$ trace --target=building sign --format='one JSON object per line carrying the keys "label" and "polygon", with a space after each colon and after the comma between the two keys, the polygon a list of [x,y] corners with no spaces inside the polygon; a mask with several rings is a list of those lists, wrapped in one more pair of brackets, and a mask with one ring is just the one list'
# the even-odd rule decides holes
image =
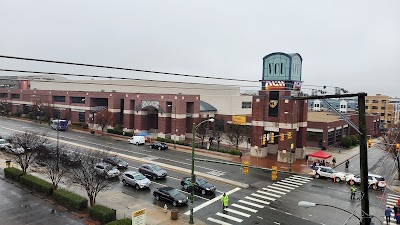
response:
{"label": "building sign", "polygon": [[136,211],[132,213],[132,225],[145,225],[146,223],[146,211],[145,209],[141,209],[141,210]]}
{"label": "building sign", "polygon": [[246,117],[244,116],[232,116],[232,124],[241,125],[246,125]]}
{"label": "building sign", "polygon": [[269,94],[268,114],[268,116],[274,117],[278,117],[279,96],[279,92],[277,91],[271,91]]}
{"label": "building sign", "polygon": [[268,90],[284,90],[285,88],[285,81],[266,81],[265,85],[265,89]]}

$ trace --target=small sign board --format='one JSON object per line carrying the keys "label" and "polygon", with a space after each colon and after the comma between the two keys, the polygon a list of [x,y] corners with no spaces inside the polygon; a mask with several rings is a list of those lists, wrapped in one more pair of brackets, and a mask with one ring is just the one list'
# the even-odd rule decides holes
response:
{"label": "small sign board", "polygon": [[132,213],[132,225],[145,225],[146,223],[146,211],[145,209],[141,209],[141,210],[136,211]]}
{"label": "small sign board", "polygon": [[232,116],[232,124],[241,125],[246,125],[246,117],[244,116]]}

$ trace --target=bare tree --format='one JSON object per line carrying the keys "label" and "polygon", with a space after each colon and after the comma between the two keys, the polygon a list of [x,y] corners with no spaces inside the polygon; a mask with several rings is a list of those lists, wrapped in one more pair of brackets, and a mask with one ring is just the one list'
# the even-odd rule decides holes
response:
{"label": "bare tree", "polygon": [[99,192],[106,190],[110,187],[113,181],[110,179],[106,179],[106,177],[98,174],[95,169],[95,165],[108,156],[108,152],[104,151],[81,151],[78,157],[80,161],[80,165],[74,167],[70,170],[72,182],[73,182],[81,186],[86,190],[91,206],[94,206],[96,203],[96,198]]}
{"label": "bare tree", "polygon": [[35,161],[36,157],[40,154],[40,151],[43,147],[48,141],[45,134],[31,131],[24,131],[24,132],[11,135],[9,139],[14,148],[23,148],[24,152],[20,154],[11,154],[9,155],[21,168],[24,174],[26,174],[27,170],[31,164]]}
{"label": "bare tree", "polygon": [[11,105],[12,104],[5,99],[0,99],[0,111],[1,115],[6,116],[8,116],[10,111]]}
{"label": "bare tree", "polygon": [[196,135],[201,141],[201,145],[204,146],[204,139],[205,139],[207,135],[208,127],[206,123],[202,123],[197,129],[196,131]]}
{"label": "bare tree", "polygon": [[384,140],[377,146],[383,148],[384,150],[388,152],[395,162],[397,171],[398,180],[400,180],[400,155],[396,148],[396,144],[400,142],[400,123],[398,123],[386,132],[386,135],[383,136]]}
{"label": "bare tree", "polygon": [[67,175],[70,169],[68,166],[68,162],[64,161],[68,159],[63,159],[62,157],[66,156],[68,157],[69,150],[64,146],[59,146],[57,149],[57,146],[53,145],[45,145],[38,158],[45,164],[45,174],[52,182],[53,188],[55,191],[58,187],[59,182]]}
{"label": "bare tree", "polygon": [[238,148],[239,145],[245,141],[247,141],[250,134],[250,127],[248,126],[239,125],[235,124],[229,124],[227,128],[226,134],[225,134],[230,144]]}
{"label": "bare tree", "polygon": [[105,128],[109,125],[112,125],[113,119],[113,117],[112,112],[108,111],[108,109],[103,109],[96,113],[95,120],[98,125],[101,129],[102,131],[102,136]]}
{"label": "bare tree", "polygon": [[211,131],[212,140],[211,138],[210,143],[211,146],[214,140],[217,142],[217,147],[220,148],[220,144],[222,141],[223,136],[224,132],[224,127],[225,121],[222,119],[218,119],[216,118],[214,122],[214,127]]}

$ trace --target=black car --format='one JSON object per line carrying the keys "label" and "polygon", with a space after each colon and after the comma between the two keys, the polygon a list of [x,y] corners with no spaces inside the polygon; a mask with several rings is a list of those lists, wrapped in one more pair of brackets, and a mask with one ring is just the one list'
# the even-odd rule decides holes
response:
{"label": "black car", "polygon": [[169,202],[171,202],[173,205],[174,206],[187,204],[188,200],[188,197],[185,195],[179,192],[180,191],[171,187],[159,187],[161,188],[157,188],[153,193],[154,197],[155,195],[156,200],[161,200]]}
{"label": "black car", "polygon": [[125,168],[125,169],[128,168],[128,163],[125,161],[117,157],[106,157],[108,158],[104,158],[103,161],[105,163],[107,163],[113,166],[116,166],[118,169]]}
{"label": "black car", "polygon": [[60,158],[61,162],[65,163],[65,164],[73,166],[80,165],[81,165],[81,162],[79,158],[78,153],[71,151],[65,151],[60,154]]}
{"label": "black car", "polygon": [[[205,180],[201,178],[196,178],[196,182],[194,186],[195,191],[197,191],[202,192],[200,193],[204,195],[207,194],[211,194],[215,193],[216,189],[216,188],[213,184],[209,183]],[[190,177],[186,177],[181,180],[181,184],[185,190],[190,191],[191,191],[192,186],[191,185],[191,179]]]}
{"label": "black car", "polygon": [[168,149],[168,148],[167,144],[166,144],[162,142],[155,142],[151,144],[148,146],[152,149],[164,150]]}
{"label": "black car", "polygon": [[150,177],[154,180],[161,178],[165,178],[167,175],[167,171],[166,171],[162,169],[158,165],[152,164],[141,164],[143,165],[139,166],[139,172],[146,176]]}

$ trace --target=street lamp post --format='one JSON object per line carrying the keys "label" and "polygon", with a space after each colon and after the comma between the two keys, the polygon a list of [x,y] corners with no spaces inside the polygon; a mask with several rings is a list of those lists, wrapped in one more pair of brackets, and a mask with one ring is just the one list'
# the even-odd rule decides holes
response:
{"label": "street lamp post", "polygon": [[193,212],[194,194],[194,185],[196,181],[195,180],[195,175],[194,171],[195,171],[194,165],[195,157],[195,149],[194,145],[195,137],[195,133],[197,129],[202,123],[207,122],[214,122],[214,118],[210,118],[210,119],[205,120],[197,124],[193,123],[192,130],[192,147],[191,162],[192,160],[191,169],[191,182],[192,188],[190,196],[190,217],[189,224],[194,224]]}

